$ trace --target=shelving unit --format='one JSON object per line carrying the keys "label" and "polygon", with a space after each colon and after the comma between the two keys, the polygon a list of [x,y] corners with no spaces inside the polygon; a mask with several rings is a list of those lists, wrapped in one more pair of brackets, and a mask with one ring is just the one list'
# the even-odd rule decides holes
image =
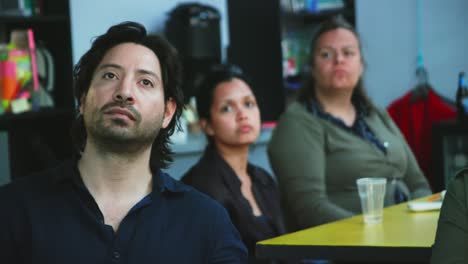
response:
{"label": "shelving unit", "polygon": [[49,51],[53,59],[54,69],[54,85],[51,95],[54,102],[54,107],[41,108],[37,111],[18,114],[6,113],[0,115],[0,132],[7,132],[10,174],[11,178],[27,175],[35,171],[41,170],[71,156],[72,146],[69,131],[71,123],[74,117],[74,104],[72,82],[72,67],[73,69],[70,23],[69,0],[42,0],[43,7],[41,15],[29,16],[10,16],[0,15],[0,42],[8,43],[11,31],[15,29],[33,29],[37,46],[45,48]]}
{"label": "shelving unit", "polygon": [[349,22],[355,26],[355,9],[353,0],[344,0],[344,6],[340,8],[324,10],[319,12],[312,12],[305,10],[301,10],[294,12],[281,10],[281,29],[283,70],[284,84],[287,104],[295,99],[300,85],[304,78],[303,74],[309,74],[305,71],[310,55],[309,47],[313,35],[316,29],[319,24],[333,16],[341,15]]}
{"label": "shelving unit", "polygon": [[[292,27],[301,28],[309,28],[311,32],[318,24],[331,16],[341,14],[351,23],[355,25],[355,15],[354,0],[344,0],[344,8],[317,13],[310,13],[303,11],[292,13],[281,9],[280,0],[228,0],[230,44],[228,52],[229,61],[239,65],[253,78],[252,87],[258,99],[263,121],[276,121],[284,110],[288,102],[293,101],[297,89],[287,89],[288,84],[283,76],[284,55],[282,44],[285,38],[285,30]],[[307,60],[308,54],[304,53],[300,60]],[[301,76],[295,76],[300,80]]]}
{"label": "shelving unit", "polygon": [[431,170],[434,171],[433,175],[436,176],[433,180],[433,185],[432,187],[434,192],[439,192],[446,189],[455,176],[458,171],[468,166],[468,122],[465,120],[454,120],[442,121],[433,125],[431,135],[432,139],[431,162]]}
{"label": "shelving unit", "polygon": [[285,104],[284,97],[284,90],[282,84],[281,48],[280,17],[279,0],[228,0],[229,26],[230,41],[228,53],[228,60],[232,63],[239,65],[252,80],[252,88],[257,98],[262,118],[262,121],[272,121],[276,120],[284,109]]}
{"label": "shelving unit", "polygon": [[282,16],[283,21],[301,21],[305,25],[315,23],[319,23],[327,19],[332,16],[337,15],[343,15],[349,22],[353,24],[355,23],[354,18],[355,17],[354,10],[354,5],[350,2],[349,6],[342,8],[333,10],[329,10],[323,11],[319,13],[312,13],[305,11],[295,13],[287,12],[282,12],[281,16]]}

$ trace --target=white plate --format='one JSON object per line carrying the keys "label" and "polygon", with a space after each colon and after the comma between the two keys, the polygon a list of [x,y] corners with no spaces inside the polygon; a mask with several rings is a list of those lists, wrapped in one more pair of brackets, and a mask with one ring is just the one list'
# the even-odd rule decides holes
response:
{"label": "white plate", "polygon": [[426,211],[439,210],[441,210],[440,209],[442,205],[442,201],[432,201],[430,202],[408,202],[408,206],[409,210],[416,212]]}

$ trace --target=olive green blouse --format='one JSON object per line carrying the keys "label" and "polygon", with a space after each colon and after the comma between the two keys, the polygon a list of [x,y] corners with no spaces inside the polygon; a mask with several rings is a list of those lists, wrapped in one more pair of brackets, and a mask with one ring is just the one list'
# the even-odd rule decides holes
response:
{"label": "olive green blouse", "polygon": [[283,113],[274,131],[268,147],[268,154],[272,168],[277,177],[287,226],[290,231],[306,228],[337,220],[361,213],[360,201],[357,190],[356,179],[363,177],[387,177],[387,194],[385,200],[386,205],[394,204],[394,193],[396,186],[401,190],[411,199],[431,194],[430,188],[426,179],[421,171],[413,154],[409,148],[399,130],[385,111],[373,110],[363,118],[374,134],[387,148],[386,153],[377,148],[373,143],[332,123],[307,110],[303,104],[295,102]]}

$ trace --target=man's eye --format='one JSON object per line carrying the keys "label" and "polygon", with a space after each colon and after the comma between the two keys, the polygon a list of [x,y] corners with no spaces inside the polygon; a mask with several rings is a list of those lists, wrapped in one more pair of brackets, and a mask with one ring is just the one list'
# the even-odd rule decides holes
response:
{"label": "man's eye", "polygon": [[144,79],[143,81],[142,79],[142,83],[145,87],[146,86],[154,87],[153,83],[149,80],[148,79]]}
{"label": "man's eye", "polygon": [[109,72],[105,72],[107,73],[104,73],[103,78],[108,79],[114,79],[116,77],[114,73]]}

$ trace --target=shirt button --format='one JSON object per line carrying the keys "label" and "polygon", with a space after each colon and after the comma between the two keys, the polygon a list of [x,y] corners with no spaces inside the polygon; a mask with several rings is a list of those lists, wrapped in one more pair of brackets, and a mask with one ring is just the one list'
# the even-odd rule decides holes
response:
{"label": "shirt button", "polygon": [[120,258],[120,253],[116,251],[114,251],[113,254],[113,258],[117,260],[118,259]]}

